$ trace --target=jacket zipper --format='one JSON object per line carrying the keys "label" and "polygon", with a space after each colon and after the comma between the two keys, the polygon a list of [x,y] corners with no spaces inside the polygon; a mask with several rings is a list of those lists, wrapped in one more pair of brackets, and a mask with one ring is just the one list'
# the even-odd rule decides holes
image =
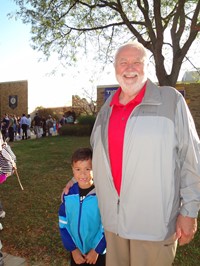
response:
{"label": "jacket zipper", "polygon": [[120,199],[118,197],[117,204],[117,214],[119,214],[120,201]]}
{"label": "jacket zipper", "polygon": [[82,208],[83,201],[81,198],[80,203],[79,215],[78,226],[78,233],[80,241],[83,247],[83,243],[80,232],[80,222],[81,218]]}
{"label": "jacket zipper", "polygon": [[[117,216],[119,216],[120,200],[120,198],[118,198],[117,203]],[[118,232],[119,232],[118,227],[117,225],[117,235],[119,235]],[[118,226],[119,224],[119,218],[117,219],[118,221]]]}

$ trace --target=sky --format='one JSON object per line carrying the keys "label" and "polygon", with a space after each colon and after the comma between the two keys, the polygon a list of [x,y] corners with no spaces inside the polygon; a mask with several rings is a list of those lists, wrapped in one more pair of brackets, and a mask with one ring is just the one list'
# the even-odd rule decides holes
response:
{"label": "sky", "polygon": [[[47,63],[42,54],[32,49],[30,44],[31,44],[30,25],[24,25],[20,20],[10,19],[8,18],[7,14],[17,11],[17,7],[12,0],[0,0],[1,3],[0,14],[0,82],[4,82],[26,80],[28,81],[28,113],[31,113],[37,106],[50,107],[70,106],[71,104],[72,95],[78,94],[78,95],[82,96],[83,88],[89,88],[90,71],[84,62],[77,68],[73,69],[65,69],[63,74],[63,69],[59,68],[58,72],[54,76],[50,75],[53,69],[59,65],[59,62],[55,56],[51,58]],[[102,80],[100,85],[107,84],[116,84],[114,72],[109,75],[111,79]],[[96,66],[90,66],[93,68]]]}

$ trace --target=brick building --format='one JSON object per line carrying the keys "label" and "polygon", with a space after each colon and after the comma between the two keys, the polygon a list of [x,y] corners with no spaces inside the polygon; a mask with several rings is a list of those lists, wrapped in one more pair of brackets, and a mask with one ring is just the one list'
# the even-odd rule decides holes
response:
{"label": "brick building", "polygon": [[[200,137],[200,83],[177,83],[176,88],[177,89],[183,94],[194,119],[198,134]],[[108,85],[98,86],[97,89],[97,110],[99,111],[100,108],[106,99],[110,95],[111,91],[115,90],[119,87],[116,83],[115,85]]]}
{"label": "brick building", "polygon": [[24,113],[27,114],[28,110],[28,81],[24,80],[21,81],[5,82],[0,83],[0,116],[1,118],[4,113],[13,114],[20,116]]}

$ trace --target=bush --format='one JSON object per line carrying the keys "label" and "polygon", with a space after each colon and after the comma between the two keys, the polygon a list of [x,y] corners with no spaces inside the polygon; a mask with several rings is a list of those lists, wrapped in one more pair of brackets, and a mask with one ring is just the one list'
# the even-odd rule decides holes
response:
{"label": "bush", "polygon": [[96,117],[91,115],[83,115],[85,116],[81,115],[83,116],[79,116],[77,120],[80,125],[90,125],[92,128],[95,122]]}
{"label": "bush", "polygon": [[72,125],[63,125],[59,130],[59,135],[64,136],[68,135],[69,136],[90,136],[91,132],[91,126],[89,125],[82,125],[78,124],[74,124]]}

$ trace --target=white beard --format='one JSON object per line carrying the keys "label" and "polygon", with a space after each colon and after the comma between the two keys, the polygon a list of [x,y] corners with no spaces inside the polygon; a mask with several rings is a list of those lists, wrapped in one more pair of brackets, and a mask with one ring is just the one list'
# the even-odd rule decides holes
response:
{"label": "white beard", "polygon": [[121,87],[123,92],[128,95],[131,96],[131,95],[135,95],[141,90],[145,83],[147,79],[147,76],[145,75],[139,76],[137,72],[126,72],[128,73],[124,73],[124,76],[135,79],[135,80],[126,81],[125,78],[120,75],[116,75],[116,78],[119,83],[119,84]]}

